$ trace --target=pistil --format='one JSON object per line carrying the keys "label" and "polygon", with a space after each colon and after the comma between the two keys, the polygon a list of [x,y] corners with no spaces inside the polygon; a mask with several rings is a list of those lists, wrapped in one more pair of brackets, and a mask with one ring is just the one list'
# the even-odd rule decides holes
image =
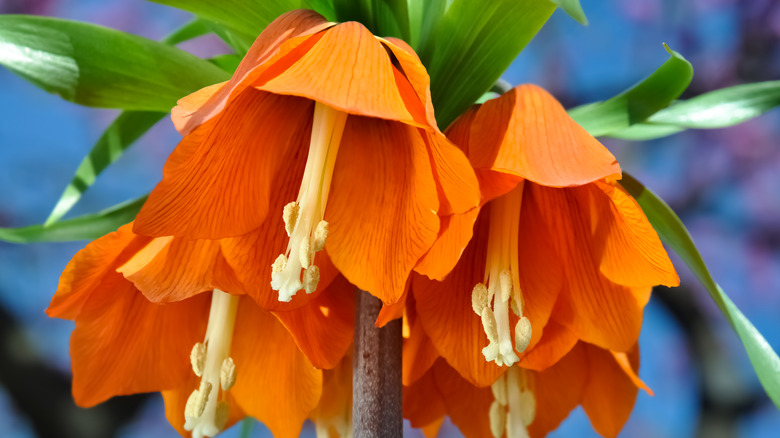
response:
{"label": "pistil", "polygon": [[280,254],[272,266],[272,289],[279,291],[279,301],[288,302],[302,288],[309,294],[315,291],[320,277],[318,268],[314,263],[315,254],[324,248],[328,233],[328,223],[323,220],[334,167],[346,120],[348,114],[316,101],[314,110],[312,131],[307,161],[297,200],[286,205],[283,211],[283,218],[286,232],[290,238],[287,249],[284,254]]}
{"label": "pistil", "polygon": [[229,408],[224,394],[232,388],[236,381],[236,367],[230,355],[230,351],[237,308],[239,298],[216,289],[212,292],[212,300],[204,343],[195,343],[191,352],[190,359],[194,373],[201,378],[199,388],[193,391],[186,403],[184,428],[192,433],[193,438],[213,437],[225,428],[229,414]]}
{"label": "pistil", "polygon": [[[520,359],[514,351],[523,352],[530,342],[532,332],[530,321],[523,314],[524,304],[518,276],[519,264],[518,254],[519,248],[519,221],[522,203],[524,181],[521,181],[515,189],[490,203],[490,218],[487,257],[485,269],[485,282],[476,284],[472,292],[472,306],[475,313],[481,317],[483,327],[490,343],[482,351],[487,361],[493,361],[499,366],[511,366]],[[510,327],[509,314],[510,307],[519,319],[514,329],[515,341],[513,346]]]}

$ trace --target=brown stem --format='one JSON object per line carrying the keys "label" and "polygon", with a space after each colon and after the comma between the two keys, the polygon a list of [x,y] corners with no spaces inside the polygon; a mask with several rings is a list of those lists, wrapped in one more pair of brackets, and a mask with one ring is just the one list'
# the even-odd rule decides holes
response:
{"label": "brown stem", "polygon": [[394,320],[382,328],[375,327],[375,322],[382,307],[382,301],[359,289],[356,292],[356,313],[353,370],[353,433],[355,438],[400,438],[402,434],[402,349],[401,320]]}

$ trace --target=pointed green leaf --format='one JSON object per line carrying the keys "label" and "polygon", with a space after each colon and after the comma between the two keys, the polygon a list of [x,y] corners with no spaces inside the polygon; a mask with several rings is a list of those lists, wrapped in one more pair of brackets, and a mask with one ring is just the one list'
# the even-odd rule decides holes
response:
{"label": "pointed green leaf", "polygon": [[623,130],[633,125],[643,122],[660,110],[670,105],[688,86],[693,76],[693,69],[690,63],[678,53],[664,46],[670,55],[669,59],[647,78],[628,90],[608,100],[578,107],[571,109],[569,113],[575,121],[584,127],[594,136],[602,136]]}
{"label": "pointed green leaf", "polygon": [[765,339],[737,307],[714,280],[706,266],[688,231],[679,218],[666,203],[625,172],[621,183],[640,204],[647,217],[663,241],[671,247],[682,259],[708,291],[739,337],[763,387],[776,406],[780,409],[780,359]]}
{"label": "pointed green leaf", "polygon": [[551,0],[555,3],[562,9],[571,17],[578,22],[583,25],[588,25],[588,21],[586,16],[580,4],[580,0]]}
{"label": "pointed green leaf", "polygon": [[432,98],[440,128],[444,128],[486,92],[504,72],[511,63],[542,27],[555,9],[555,4],[547,0],[497,0],[486,2],[467,0],[453,0],[438,23],[434,23],[431,37],[421,44],[419,54],[430,75]]}
{"label": "pointed green leaf", "polygon": [[91,24],[38,16],[0,15],[0,63],[13,72],[36,85],[65,99],[82,105],[137,110],[168,111],[179,98],[207,85],[226,80],[230,75],[212,64],[167,44]]}
{"label": "pointed green leaf", "polygon": [[162,41],[163,43],[171,45],[176,45],[182,42],[190,40],[209,33],[211,32],[210,24],[205,20],[197,18],[192,20],[165,37]]}
{"label": "pointed green leaf", "polygon": [[627,129],[608,134],[610,136],[627,139],[644,140],[658,138],[673,134],[689,128],[702,129],[709,129],[726,127],[738,124],[760,115],[780,105],[780,81],[768,81],[749,84],[739,85],[709,92],[688,100],[676,102],[653,115],[644,123],[632,126]]}
{"label": "pointed green leaf", "polygon": [[103,211],[53,223],[47,226],[43,225],[35,225],[17,228],[0,228],[0,240],[16,243],[54,242],[85,240],[92,240],[114,231],[123,225],[132,221],[146,200],[146,196],[137,199],[119,204]]}
{"label": "pointed green leaf", "polygon": [[98,140],[89,153],[80,164],[71,183],[67,186],[55,207],[46,221],[44,226],[48,226],[57,221],[67,213],[77,202],[85,190],[93,184],[96,178],[103,170],[120,157],[127,148],[167,114],[162,112],[138,112],[126,111],[119,115]]}

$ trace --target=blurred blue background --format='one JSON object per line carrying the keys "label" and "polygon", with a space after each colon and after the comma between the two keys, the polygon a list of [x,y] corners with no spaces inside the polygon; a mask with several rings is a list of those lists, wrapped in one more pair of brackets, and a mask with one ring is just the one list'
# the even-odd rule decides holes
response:
{"label": "blurred blue background", "polygon": [[[590,26],[582,27],[559,10],[503,77],[513,85],[529,81],[547,88],[568,107],[611,97],[642,79],[668,58],[660,43],[664,42],[694,63],[695,79],[683,98],[734,84],[780,78],[780,2],[769,0],[583,0]],[[780,121],[779,110],[734,128],[686,133],[645,143],[604,140],[623,166],[671,204],[685,221],[717,280],[775,349],[780,348]],[[655,397],[640,393],[633,413],[621,437],[777,437],[780,433],[780,414],[763,393],[739,342],[709,297],[677,259],[683,287],[672,290],[657,290],[647,309],[640,343],[643,355],[641,376],[655,392]],[[85,154],[117,112],[85,108],[61,101],[0,68],[0,226],[8,227],[42,223]],[[47,318],[44,313],[64,265],[85,243],[14,245],[0,242],[0,322],[15,356],[26,358],[32,368],[44,363],[52,379],[47,388],[68,384],[69,372],[68,339],[73,323]],[[140,0],[0,0],[0,12],[41,14],[93,22],[158,40],[191,17],[184,12]],[[179,139],[168,120],[159,124],[104,173],[68,216],[92,212],[147,193],[161,177],[162,164]],[[0,357],[0,422],[5,437],[35,437],[33,424],[48,413],[35,413],[35,388],[50,381],[28,382],[6,376]],[[96,411],[95,422],[103,415],[122,415],[118,437],[158,437],[176,436],[164,418],[161,397],[155,395],[118,402],[119,409]],[[552,437],[596,437],[579,407]],[[227,51],[217,40],[201,38],[181,46],[202,57]],[[262,425],[254,425],[253,436],[268,436]],[[458,434],[447,422],[442,433]],[[312,437],[314,429],[308,424],[303,433]],[[238,436],[237,427],[226,436]]]}

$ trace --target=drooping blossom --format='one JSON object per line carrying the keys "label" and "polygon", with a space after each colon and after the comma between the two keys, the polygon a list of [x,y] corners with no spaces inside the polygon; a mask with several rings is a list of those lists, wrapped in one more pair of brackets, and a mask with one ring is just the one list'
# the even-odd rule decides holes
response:
{"label": "drooping blossom", "polygon": [[[464,377],[477,386],[491,385],[515,362],[526,369],[544,370],[566,354],[580,340],[614,352],[627,352],[637,343],[643,312],[652,285],[678,285],[678,277],[658,237],[636,201],[620,185],[621,170],[613,155],[569,117],[561,105],[542,88],[525,84],[466,112],[447,131],[449,138],[466,152],[480,182],[484,204],[473,228],[473,238],[450,275],[436,282],[416,274],[410,285],[420,324],[439,353]],[[470,231],[473,222],[462,219],[441,236],[442,241]]]}
{"label": "drooping blossom", "polygon": [[[321,266],[330,262],[353,284],[390,304],[398,300],[412,269],[436,278],[447,274],[453,263],[429,261],[418,267],[451,216],[472,210],[479,202],[478,184],[467,158],[437,128],[431,104],[428,75],[414,52],[401,40],[377,38],[358,22],[330,23],[312,11],[293,11],[278,18],[263,31],[242,61],[231,80],[201,90],[179,101],[173,112],[174,125],[185,136],[166,164],[162,179],[137,217],[134,231],[142,235],[213,239],[235,238],[235,243],[223,245],[226,262],[255,264],[243,280],[262,296],[273,287],[281,301],[289,301],[300,289],[310,293],[325,285]],[[447,252],[459,254],[469,238],[448,239]]]}
{"label": "drooping blossom", "polygon": [[353,293],[344,277],[338,277],[321,293],[278,305],[273,313],[263,310],[250,295],[234,269],[227,263],[219,240],[189,240],[177,237],[154,238],[134,235],[130,224],[87,245],[66,267],[47,313],[51,316],[74,320],[76,326],[71,338],[71,351],[74,399],[79,406],[90,407],[114,396],[145,392],[163,392],[168,420],[184,435],[196,437],[213,436],[247,414],[266,424],[276,437],[297,437],[303,422],[318,403],[322,390],[322,368],[334,367],[343,357],[351,342]]}

